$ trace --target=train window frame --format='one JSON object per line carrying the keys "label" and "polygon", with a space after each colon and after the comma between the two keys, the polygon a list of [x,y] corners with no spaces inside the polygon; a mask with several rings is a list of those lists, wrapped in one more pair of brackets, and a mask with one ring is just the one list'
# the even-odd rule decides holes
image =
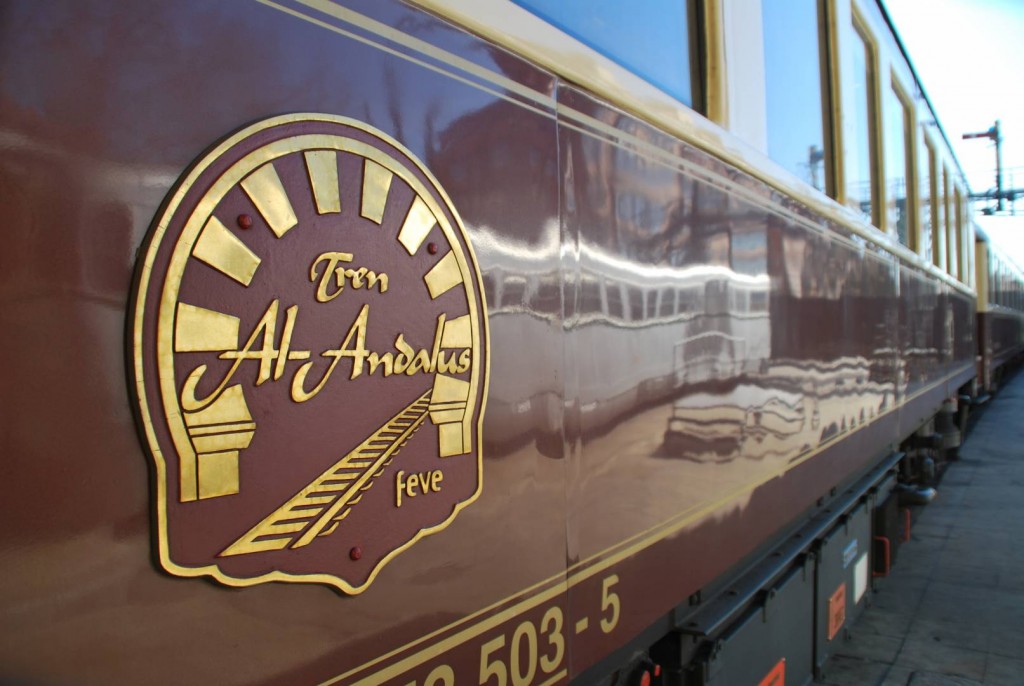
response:
{"label": "train window frame", "polygon": [[[867,167],[869,175],[868,188],[870,211],[864,212],[858,193],[850,194],[851,175],[848,167],[853,157],[847,154],[854,144],[843,146],[845,180],[844,199],[846,205],[859,212],[875,227],[883,230],[881,201],[884,196],[882,187],[884,172],[881,168],[881,162],[884,158],[881,135],[879,44],[867,21],[856,6],[851,5],[851,37],[859,42],[857,47],[863,47],[865,73],[867,141],[868,160]],[[859,130],[860,121],[854,120],[853,125],[855,131]],[[858,103],[851,102],[850,111],[856,110]],[[857,56],[856,47],[851,55]]]}
{"label": "train window frame", "polygon": [[960,211],[962,249],[961,253],[962,271],[962,282],[969,286],[973,284],[974,251],[970,249],[973,245],[973,228],[969,218],[970,208],[969,192],[965,184],[960,186],[960,198],[961,202]]}
{"label": "train window frame", "polygon": [[974,225],[970,218],[970,212],[971,208],[969,196],[968,196],[965,209],[966,231],[965,239],[969,248],[968,275],[967,285],[973,288],[977,288],[977,254],[975,247],[977,238]]}
{"label": "train window frame", "polygon": [[[839,178],[837,173],[838,161],[834,114],[837,110],[838,94],[835,87],[836,59],[832,25],[835,12],[832,6],[832,0],[812,0],[816,13],[815,20],[818,60],[819,102],[822,136],[821,141],[822,187],[819,188],[809,181],[804,182],[830,198],[836,199],[838,194]],[[765,25],[765,1],[761,0],[761,26],[763,37],[762,61],[765,71],[764,89],[765,103],[764,115],[765,137],[765,154],[779,165],[788,169],[785,164],[774,158],[769,151],[771,126],[768,103],[769,94],[767,68],[767,33]]]}
{"label": "train window frame", "polygon": [[[936,265],[935,227],[937,210],[936,201],[937,186],[935,175],[935,167],[936,155],[934,147],[927,134],[922,127],[917,127],[915,134],[915,141],[919,135],[923,142],[923,152],[918,161],[921,172],[918,189],[918,247],[917,253],[927,264]],[[927,192],[927,196],[921,195]]]}
{"label": "train window frame", "polygon": [[956,231],[957,254],[958,262],[958,277],[960,281],[966,283],[967,279],[967,263],[965,251],[965,228],[963,211],[964,207],[962,187],[958,184],[954,184],[954,216]]}
{"label": "train window frame", "polygon": [[928,141],[930,157],[929,161],[932,189],[931,203],[932,207],[932,217],[933,265],[942,271],[946,271],[945,204],[943,189],[943,170],[939,160],[938,151],[934,145]]}
{"label": "train window frame", "polygon": [[[684,12],[686,47],[678,52],[681,58],[686,60],[685,69],[678,70],[687,74],[688,95],[665,72],[651,71],[652,65],[644,63],[633,54],[622,49],[622,43],[610,43],[601,38],[599,33],[584,26],[582,21],[583,17],[570,15],[571,19],[559,16],[554,8],[565,4],[554,0],[512,0],[513,4],[583,45],[696,112],[703,114],[707,111],[708,85],[705,76],[708,72],[707,58],[709,37],[703,4],[704,0],[675,0],[675,4],[685,2]],[[664,5],[673,4],[672,0],[662,0]]]}
{"label": "train window frame", "polygon": [[710,11],[706,4],[717,0],[687,0],[688,4],[687,10],[690,36],[690,70],[692,103],[689,107],[704,116],[708,116],[711,85],[710,73],[712,68],[711,51],[715,41],[722,40],[717,27],[709,19]]}
{"label": "train window frame", "polygon": [[976,236],[974,246],[976,270],[975,278],[973,279],[976,290],[976,307],[979,312],[985,310],[988,302],[989,292],[988,253],[987,246],[985,242]]}
{"label": "train window frame", "polygon": [[951,215],[953,210],[952,193],[954,186],[948,164],[943,164],[943,171],[944,236],[946,243],[944,271],[957,280],[957,256],[953,253],[956,245],[954,233],[955,221]]}
{"label": "train window frame", "polygon": [[[904,201],[905,205],[903,215],[906,221],[906,241],[900,240],[897,226],[888,226],[890,208],[889,187],[889,176],[886,172],[884,183],[887,191],[885,199],[886,211],[886,232],[896,237],[900,243],[916,253],[919,245],[919,230],[917,204],[918,200],[917,179],[916,141],[915,134],[916,111],[907,89],[903,86],[894,70],[890,70],[890,94],[893,95],[902,115],[903,149],[904,158],[903,162],[904,184]],[[887,173],[889,149],[886,149],[885,168]]]}

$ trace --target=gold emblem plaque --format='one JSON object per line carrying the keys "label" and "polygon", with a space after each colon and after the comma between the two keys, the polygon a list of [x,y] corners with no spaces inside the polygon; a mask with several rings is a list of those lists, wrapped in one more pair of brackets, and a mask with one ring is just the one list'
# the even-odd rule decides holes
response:
{"label": "gold emblem plaque", "polygon": [[190,170],[171,194],[140,257],[131,340],[136,395],[145,437],[156,468],[157,546],[162,566],[180,576],[209,575],[232,586],[278,581],[326,583],[352,594],[363,592],[389,560],[427,534],[438,532],[479,495],[482,485],[481,426],[487,391],[488,359],[487,320],[479,270],[465,230],[447,195],[424,165],[394,139],[362,123],[324,114],[281,116],[252,125],[219,144]]}

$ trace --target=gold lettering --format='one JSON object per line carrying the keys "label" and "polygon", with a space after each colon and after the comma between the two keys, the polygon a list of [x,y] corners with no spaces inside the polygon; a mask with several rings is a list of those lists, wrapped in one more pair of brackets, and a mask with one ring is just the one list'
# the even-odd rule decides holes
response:
{"label": "gold lettering", "polygon": [[[353,255],[349,253],[339,252],[325,252],[314,261],[310,269],[310,281],[316,284],[319,280],[316,296],[318,302],[329,302],[338,296],[345,288],[347,282],[356,290],[362,289],[371,290],[376,287],[381,294],[386,293],[389,287],[389,279],[386,273],[378,273],[361,266],[355,269],[341,267],[338,263],[352,263]],[[321,263],[326,263],[321,275],[318,267]],[[329,290],[333,279],[335,290]]]}
{"label": "gold lettering", "polygon": [[286,316],[280,349],[274,368],[273,379],[276,381],[280,379],[283,374],[286,361],[290,359],[289,355],[291,339],[293,334],[298,311],[298,306],[294,305],[286,309]]}
{"label": "gold lettering", "polygon": [[373,271],[368,271],[366,275],[367,283],[367,290],[372,290],[376,285],[380,293],[384,293],[388,291],[389,284],[388,274],[382,272],[379,274]]}
{"label": "gold lettering", "polygon": [[[371,354],[365,349],[366,330],[369,311],[369,304],[364,304],[349,330],[339,349],[324,351],[321,356],[327,358],[333,358],[319,383],[310,391],[305,391],[305,380],[314,363],[308,362],[298,369],[292,381],[291,396],[295,402],[305,402],[316,396],[323,388],[333,373],[339,361],[344,357],[350,357],[354,360],[350,379],[354,379],[362,373],[364,360]],[[353,343],[355,337],[354,348],[349,348]]]}
{"label": "gold lettering", "polygon": [[369,366],[369,375],[374,374],[379,366],[383,366],[383,376],[390,376],[393,372],[393,355],[390,351],[380,356],[375,352],[370,352],[367,358],[367,362]]}
{"label": "gold lettering", "polygon": [[[354,379],[362,374],[364,360],[369,354],[365,347],[366,332],[369,310],[369,304],[364,304],[339,349],[334,351],[327,351],[322,355],[335,357],[336,360],[342,357],[351,357],[353,361],[350,379]],[[348,349],[354,334],[356,338],[355,348]]]}
{"label": "gold lettering", "polygon": [[[181,395],[182,409],[191,412],[201,410],[216,400],[232,382],[243,362],[248,360],[259,362],[254,385],[259,386],[271,380],[278,381],[284,376],[288,362],[297,360],[301,363],[291,380],[291,397],[296,402],[305,402],[316,396],[326,386],[342,358],[351,358],[352,366],[349,378],[353,380],[365,374],[374,375],[379,371],[384,378],[397,374],[409,375],[440,373],[449,375],[462,374],[470,368],[472,359],[471,349],[441,349],[446,317],[443,313],[438,317],[432,345],[429,349],[413,346],[401,332],[395,337],[394,350],[385,352],[369,351],[366,346],[370,304],[364,304],[348,329],[339,347],[320,353],[327,362],[319,379],[314,384],[311,378],[318,363],[310,359],[311,350],[292,350],[291,345],[297,325],[299,306],[293,305],[285,308],[282,328],[277,325],[281,308],[279,299],[270,303],[241,349],[222,352],[218,358],[232,362],[222,379],[209,394],[201,398],[197,396],[197,391],[209,369],[208,363],[197,366],[186,376]],[[329,299],[341,291],[331,291],[323,284],[326,279],[321,281],[325,296]]]}
{"label": "gold lettering", "polygon": [[[255,385],[259,386],[272,378],[277,379],[283,374],[285,362],[291,359],[302,359],[308,356],[308,351],[290,351],[290,345],[298,312],[298,305],[287,308],[284,328],[279,346],[276,346],[276,327],[279,308],[279,300],[275,299],[271,303],[252,332],[244,346],[240,350],[223,352],[219,355],[220,359],[233,361],[225,376],[212,393],[201,399],[196,397],[196,391],[202,377],[208,369],[208,365],[201,365],[192,371],[186,379],[181,395],[182,409],[193,412],[205,407],[217,399],[231,381],[243,361],[248,360],[259,360],[259,365]],[[261,342],[257,349],[256,342],[259,338]]]}
{"label": "gold lettering", "polygon": [[395,506],[400,508],[403,504],[403,495],[406,500],[422,495],[440,492],[443,479],[443,474],[440,469],[423,472],[408,474],[404,470],[397,471],[395,479]]}
{"label": "gold lettering", "polygon": [[338,274],[340,280],[344,277],[350,278],[353,288],[358,289],[362,287],[363,283],[362,279],[365,277],[367,270],[361,267],[356,270],[345,269],[343,274],[341,273]]}
{"label": "gold lettering", "polygon": [[457,373],[463,373],[470,368],[471,360],[471,349],[464,349],[459,356],[459,365],[457,369]]}
{"label": "gold lettering", "polygon": [[405,342],[403,334],[399,334],[394,345],[399,352],[399,354],[395,360],[394,372],[400,374],[405,372],[415,354],[414,349]]}
{"label": "gold lettering", "polygon": [[437,369],[440,373],[445,374],[452,375],[459,372],[455,357],[455,353],[452,353],[450,358],[446,356],[445,352],[441,351],[439,355]]}
{"label": "gold lettering", "polygon": [[[340,270],[337,266],[338,262],[351,262],[353,258],[352,254],[339,252],[325,252],[316,259],[310,268],[310,280],[314,283],[320,279],[316,295],[317,302],[328,302],[338,296],[344,288],[344,282],[339,273],[337,280],[337,289],[332,293],[327,291],[332,277]],[[317,266],[322,262],[327,262],[322,275],[318,274]]]}
{"label": "gold lettering", "polygon": [[429,373],[432,371],[430,354],[425,350],[420,349],[415,355],[412,362],[407,369],[405,373],[410,376],[414,375],[419,372]]}

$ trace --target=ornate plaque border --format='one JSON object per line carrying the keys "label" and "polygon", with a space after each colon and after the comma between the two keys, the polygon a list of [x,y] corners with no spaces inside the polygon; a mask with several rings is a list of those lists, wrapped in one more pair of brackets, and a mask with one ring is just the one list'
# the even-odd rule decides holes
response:
{"label": "ornate plaque border", "polygon": [[[478,499],[483,489],[483,456],[482,433],[490,378],[489,324],[479,263],[461,218],[446,191],[425,165],[407,148],[391,136],[362,122],[347,117],[318,113],[295,113],[268,118],[243,127],[206,151],[177,181],[161,206],[140,248],[133,279],[133,290],[126,319],[129,368],[129,389],[143,445],[155,466],[156,515],[155,522],[156,553],[160,564],[168,573],[183,577],[209,576],[228,586],[245,587],[270,582],[309,583],[324,584],[351,595],[360,594],[369,587],[386,564],[423,538],[446,529],[459,513]],[[437,221],[447,236],[450,231],[459,238],[466,254],[455,257],[467,261],[462,270],[474,277],[471,284],[477,298],[469,298],[469,310],[480,309],[475,315],[480,324],[472,333],[483,336],[479,346],[482,356],[478,377],[472,380],[474,388],[478,382],[483,388],[471,391],[470,398],[479,394],[480,406],[475,415],[477,486],[472,495],[456,504],[448,517],[441,523],[421,529],[407,542],[392,550],[377,562],[365,583],[353,585],[330,573],[298,574],[276,570],[257,576],[241,578],[227,574],[216,564],[195,567],[180,565],[171,559],[168,531],[168,465],[154,427],[153,412],[146,391],[148,384],[158,384],[163,402],[167,402],[167,375],[162,373],[155,379],[146,378],[143,338],[149,319],[157,317],[157,367],[172,364],[173,353],[164,339],[174,322],[160,321],[168,317],[167,294],[162,292],[160,312],[147,312],[146,303],[151,288],[165,288],[165,283],[151,283],[158,252],[163,244],[172,219],[194,186],[210,168],[241,142],[275,127],[300,122],[327,122],[352,127],[393,147],[415,166],[442,200],[453,221],[449,222],[443,212],[435,212]],[[250,170],[273,158],[265,151],[273,145],[285,147],[298,136],[263,145],[254,154]],[[423,183],[407,170],[389,165],[394,173],[415,188]],[[166,281],[181,277],[185,265],[175,265],[171,260]],[[287,152],[303,151],[302,145],[293,145]],[[221,177],[215,183],[229,183]]]}

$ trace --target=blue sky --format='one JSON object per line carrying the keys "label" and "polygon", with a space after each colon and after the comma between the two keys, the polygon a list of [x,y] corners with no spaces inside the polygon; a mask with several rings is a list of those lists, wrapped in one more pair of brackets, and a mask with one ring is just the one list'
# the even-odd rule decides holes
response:
{"label": "blue sky", "polygon": [[[999,118],[1003,140],[1004,187],[1024,188],[1024,0],[884,0],[965,172],[973,192],[983,192],[995,186],[995,152],[989,140],[961,140],[962,133],[985,131]],[[1024,200],[1017,202],[1018,218],[993,221],[984,218],[980,222],[993,238],[1011,251],[1017,263],[1024,266]]]}

